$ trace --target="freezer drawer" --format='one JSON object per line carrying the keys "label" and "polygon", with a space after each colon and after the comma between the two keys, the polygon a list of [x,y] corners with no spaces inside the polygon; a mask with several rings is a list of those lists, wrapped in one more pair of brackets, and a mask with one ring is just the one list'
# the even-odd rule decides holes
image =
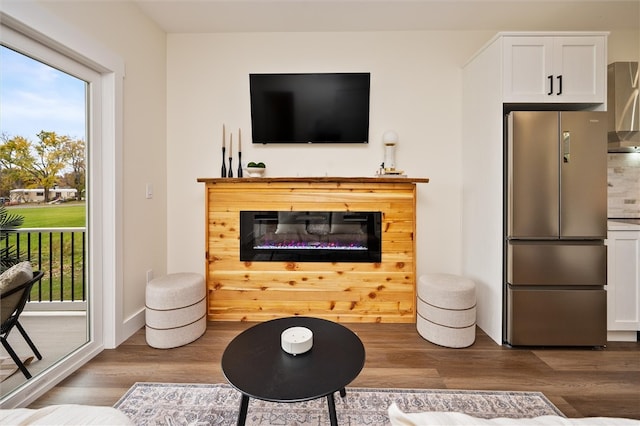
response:
{"label": "freezer drawer", "polygon": [[522,285],[587,286],[601,286],[606,285],[607,267],[607,249],[603,241],[592,244],[581,242],[570,243],[509,241],[507,249],[507,283],[516,286]]}
{"label": "freezer drawer", "polygon": [[604,289],[584,290],[570,289],[564,290],[526,289],[508,288],[507,329],[507,343],[516,346],[602,346],[606,345],[606,293]]}

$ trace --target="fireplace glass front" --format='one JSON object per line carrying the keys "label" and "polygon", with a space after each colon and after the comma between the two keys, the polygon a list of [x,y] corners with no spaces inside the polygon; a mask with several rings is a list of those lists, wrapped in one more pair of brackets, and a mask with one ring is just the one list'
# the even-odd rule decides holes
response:
{"label": "fireplace glass front", "polygon": [[240,211],[240,261],[284,261],[307,262],[366,262],[377,263],[381,262],[381,212],[285,211]]}

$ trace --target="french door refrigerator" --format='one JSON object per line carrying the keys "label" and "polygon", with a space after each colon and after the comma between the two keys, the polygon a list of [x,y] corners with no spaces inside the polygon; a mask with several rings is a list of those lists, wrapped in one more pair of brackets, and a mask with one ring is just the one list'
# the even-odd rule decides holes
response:
{"label": "french door refrigerator", "polygon": [[604,346],[606,342],[606,247],[604,243],[607,230],[607,125],[605,112],[577,111],[515,111],[506,115],[505,231],[505,343],[514,346]]}

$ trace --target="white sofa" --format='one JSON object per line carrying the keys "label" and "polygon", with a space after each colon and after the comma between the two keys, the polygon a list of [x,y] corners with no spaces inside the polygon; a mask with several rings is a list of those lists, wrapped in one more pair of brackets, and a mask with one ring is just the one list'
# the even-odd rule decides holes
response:
{"label": "white sofa", "polygon": [[640,426],[640,421],[631,419],[604,417],[568,418],[558,416],[544,416],[520,419],[504,418],[485,419],[473,417],[462,413],[452,412],[433,412],[403,413],[394,402],[388,409],[388,413],[392,426],[424,426],[428,425],[451,426],[502,426],[506,425],[529,426],[629,426]]}
{"label": "white sofa", "polygon": [[13,409],[4,409],[0,410],[0,425],[6,426],[23,425],[82,425],[129,426],[134,425],[125,414],[115,408],[103,406],[90,406],[82,405],[65,404],[61,405],[54,405],[38,409],[19,408]]}

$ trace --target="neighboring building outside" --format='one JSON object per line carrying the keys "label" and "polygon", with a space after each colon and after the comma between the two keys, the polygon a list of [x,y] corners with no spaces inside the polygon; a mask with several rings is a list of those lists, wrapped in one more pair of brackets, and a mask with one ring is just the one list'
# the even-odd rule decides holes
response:
{"label": "neighboring building outside", "polygon": [[[45,202],[44,189],[39,188],[37,189],[15,189],[10,191],[9,204],[35,203]],[[77,190],[72,188],[53,188],[49,190],[49,202],[52,203],[62,201],[77,200]]]}

